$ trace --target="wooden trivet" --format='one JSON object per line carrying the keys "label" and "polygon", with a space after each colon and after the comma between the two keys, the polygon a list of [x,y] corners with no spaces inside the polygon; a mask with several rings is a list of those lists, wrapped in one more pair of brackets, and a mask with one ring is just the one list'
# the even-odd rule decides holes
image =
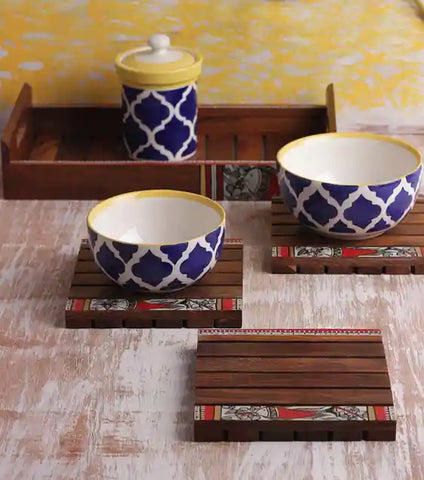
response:
{"label": "wooden trivet", "polygon": [[424,274],[424,199],[418,199],[414,208],[400,224],[388,232],[378,237],[354,242],[344,241],[323,237],[300,225],[297,219],[292,216],[280,198],[272,198],[272,273],[291,274],[295,273],[308,274],[393,274],[397,275],[406,274]]}
{"label": "wooden trivet", "polygon": [[226,327],[238,328],[242,326],[243,248],[241,241],[228,239],[225,243],[219,260],[213,270],[194,285],[181,291],[164,294],[148,294],[134,295],[117,286],[103,274],[94,262],[92,252],[86,240],[82,242],[78,257],[65,311],[65,322],[67,328],[153,328],[178,328],[182,327],[193,328]]}
{"label": "wooden trivet", "polygon": [[285,441],[302,440],[307,441],[330,440],[395,440],[396,426],[393,409],[393,401],[380,330],[312,330],[203,330],[199,332],[196,362],[194,426],[195,441]]}

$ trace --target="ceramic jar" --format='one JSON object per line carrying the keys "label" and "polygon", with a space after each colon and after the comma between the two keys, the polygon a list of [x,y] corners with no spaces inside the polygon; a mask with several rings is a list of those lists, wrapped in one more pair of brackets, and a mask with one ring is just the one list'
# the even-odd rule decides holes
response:
{"label": "ceramic jar", "polygon": [[198,53],[170,45],[170,39],[166,35],[156,34],[149,38],[148,45],[130,50],[116,56],[115,64],[122,86],[122,117],[124,142],[130,158],[136,160],[182,161],[191,157],[196,153],[197,137],[196,133],[197,111],[197,80],[201,72],[202,58]]}

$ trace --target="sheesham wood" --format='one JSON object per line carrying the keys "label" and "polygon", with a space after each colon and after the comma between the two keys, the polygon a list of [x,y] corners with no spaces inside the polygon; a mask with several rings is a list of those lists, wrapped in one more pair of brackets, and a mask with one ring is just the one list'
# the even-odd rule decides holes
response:
{"label": "sheesham wood", "polygon": [[[413,209],[401,223],[386,233],[378,237],[354,242],[327,238],[320,235],[300,225],[297,219],[290,214],[287,208],[279,197],[275,197],[272,201],[271,214],[271,260],[273,273],[290,274],[296,273],[303,274],[388,274],[393,275],[424,274],[424,199],[418,199]],[[325,252],[321,249],[328,246]]]}
{"label": "sheesham wood", "polygon": [[[1,140],[4,196],[10,199],[101,199],[127,191],[154,188],[170,188],[205,194],[217,199],[244,200],[245,196],[226,190],[223,184],[228,181],[221,171],[227,166],[238,167],[242,181],[252,168],[261,169],[262,184],[276,183],[267,177],[275,175],[275,155],[279,148],[289,141],[311,134],[325,132],[335,127],[334,90],[331,85],[327,88],[325,105],[200,105],[199,110],[198,133],[199,148],[197,154],[192,160],[184,162],[136,162],[128,160],[121,136],[121,109],[117,106],[32,106],[32,88],[26,83],[20,93]],[[269,200],[273,194],[269,186],[262,185],[260,190],[250,194],[249,200]],[[212,178],[219,184],[216,192],[206,181]]]}
{"label": "sheesham wood", "polygon": [[[396,442],[275,441],[290,435],[271,428],[261,434],[264,442],[244,443],[223,441],[214,444],[193,442],[193,407],[195,403],[195,355],[198,334],[195,328],[65,329],[64,309],[81,240],[86,234],[85,218],[94,201],[0,201],[0,269],[0,345],[1,349],[0,418],[0,469],[3,477],[13,479],[114,479],[124,477],[151,480],[173,478],[177,480],[293,479],[334,480],[412,480],[424,478],[424,438],[422,431],[424,400],[424,358],[422,354],[424,322],[424,277],[420,275],[400,276],[270,275],[270,202],[224,202],[228,220],[228,238],[242,238],[244,245],[243,327],[251,329],[276,328],[365,328],[382,330],[397,420]],[[297,439],[313,434],[309,422],[297,421]],[[289,373],[272,372],[262,380],[279,378],[278,388],[285,388]],[[334,440],[342,439],[343,429],[337,431],[333,421],[326,424],[334,430]],[[414,144],[423,145],[421,135],[402,137]],[[360,423],[356,435],[361,440],[364,424]],[[201,372],[201,376],[215,376],[220,372]],[[360,386],[358,373],[351,380]],[[238,372],[240,386],[245,374]],[[377,382],[368,387],[379,388]]]}
{"label": "sheesham wood", "polygon": [[65,309],[65,320],[67,328],[171,328],[242,327],[243,261],[243,248],[240,241],[227,240],[215,268],[198,282],[192,286],[180,291],[163,294],[138,294],[126,291],[115,284],[102,273],[94,261],[92,253],[87,241],[82,241]]}
{"label": "sheesham wood", "polygon": [[[334,440],[394,440],[396,436],[396,423],[392,407],[393,401],[382,340],[378,330],[274,330],[208,331],[200,330],[196,355],[194,433],[196,441],[285,441],[304,440],[311,441]],[[274,339],[265,343],[264,338]]]}

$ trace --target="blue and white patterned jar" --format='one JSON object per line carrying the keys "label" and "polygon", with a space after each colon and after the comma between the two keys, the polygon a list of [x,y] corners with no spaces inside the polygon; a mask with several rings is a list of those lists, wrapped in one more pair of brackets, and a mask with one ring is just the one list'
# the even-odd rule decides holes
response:
{"label": "blue and white patterned jar", "polygon": [[406,142],[380,135],[361,133],[330,133],[310,136],[289,143],[278,152],[280,194],[293,215],[297,217],[300,223],[326,236],[347,240],[360,240],[375,237],[391,229],[401,222],[414,206],[419,191],[422,174],[422,163],[420,153]]}
{"label": "blue and white patterned jar", "polygon": [[122,84],[122,104],[123,138],[129,157],[134,160],[179,161],[188,159],[196,153],[197,139],[196,131],[197,119],[197,80],[201,72],[202,57],[197,53],[181,48],[171,47],[169,37],[158,34],[150,37],[147,46],[137,48],[118,55],[115,62],[117,71]]}

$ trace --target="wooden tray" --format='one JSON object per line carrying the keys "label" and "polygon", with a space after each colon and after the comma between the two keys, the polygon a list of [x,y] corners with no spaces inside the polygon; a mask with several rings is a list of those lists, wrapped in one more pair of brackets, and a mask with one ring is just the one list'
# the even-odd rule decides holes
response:
{"label": "wooden tray", "polygon": [[322,237],[299,225],[298,221],[290,213],[280,198],[272,198],[272,272],[287,274],[299,273],[304,274],[350,274],[354,273],[363,274],[424,274],[424,199],[418,199],[413,211],[405,218],[401,224],[381,236],[355,243]]}
{"label": "wooden tray", "polygon": [[56,107],[32,106],[32,88],[25,83],[2,136],[2,152],[4,196],[9,199],[101,199],[128,191],[156,188],[170,188],[204,194],[218,200],[266,200],[277,194],[278,188],[275,176],[275,158],[277,150],[286,143],[306,135],[336,130],[334,91],[332,84],[326,90],[326,105],[275,105],[257,106],[253,105],[235,106],[222,105],[200,106],[198,128],[198,153],[195,161],[177,162],[144,162],[128,161],[121,136],[121,109],[116,106],[60,106]]}
{"label": "wooden tray", "polygon": [[194,425],[194,441],[285,441],[302,440],[306,441],[325,440],[395,440],[396,432],[392,396],[380,330],[203,330],[199,332],[196,362]]}
{"label": "wooden tray", "polygon": [[238,328],[242,326],[242,312],[243,248],[240,240],[226,240],[220,259],[213,270],[193,286],[177,292],[157,295],[133,295],[117,286],[102,273],[95,263],[88,242],[83,240],[78,256],[74,276],[65,309],[65,323],[67,328],[180,328],[231,327]]}

